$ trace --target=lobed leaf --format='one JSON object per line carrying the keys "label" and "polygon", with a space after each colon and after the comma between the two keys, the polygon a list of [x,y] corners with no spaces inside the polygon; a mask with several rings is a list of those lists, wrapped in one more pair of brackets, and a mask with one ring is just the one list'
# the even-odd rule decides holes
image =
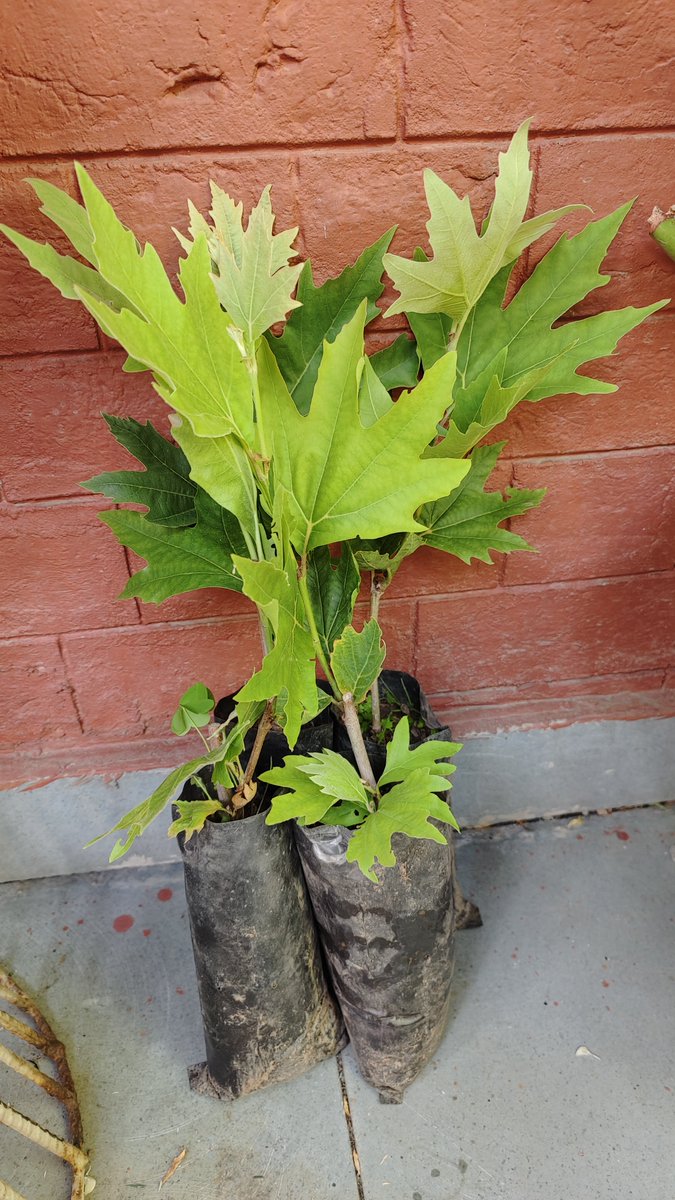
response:
{"label": "lobed leaf", "polygon": [[374,618],[367,622],[359,633],[350,625],[344,631],[341,638],[335,642],[330,659],[330,665],[338,687],[343,695],[351,693],[357,706],[362,701],[380,672],[385,656],[385,650],[380,627]]}
{"label": "lobed leaf", "polygon": [[99,492],[119,502],[139,503],[148,507],[147,519],[153,523],[171,527],[189,526],[196,523],[195,496],[197,489],[189,477],[190,464],[181,449],[165,438],[148,422],[144,425],[131,418],[122,418],[104,414],[104,418],[117,441],[133,454],[144,466],[144,470],[117,471],[103,473],[83,482],[81,486],[92,492]]}
{"label": "lobed leaf", "polygon": [[396,857],[392,847],[392,839],[395,834],[404,834],[409,837],[424,838],[445,844],[448,838],[432,823],[432,819],[446,823],[458,828],[456,821],[446,802],[439,797],[434,790],[439,779],[424,768],[414,771],[381,797],[377,810],[369,815],[351,837],[346,853],[347,861],[357,863],[364,874],[374,882],[378,882],[374,867],[377,861],[383,868],[395,865]]}
{"label": "lobed leaf", "polygon": [[308,555],[307,582],[312,609],[325,654],[329,658],[336,639],[351,621],[360,586],[360,573],[351,549],[346,543],[338,557],[332,557],[328,546],[319,546]]}

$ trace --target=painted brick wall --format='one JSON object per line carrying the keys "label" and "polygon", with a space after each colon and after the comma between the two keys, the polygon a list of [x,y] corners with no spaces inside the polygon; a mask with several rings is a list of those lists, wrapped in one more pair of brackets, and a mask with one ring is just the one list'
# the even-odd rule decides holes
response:
{"label": "painted brick wall", "polygon": [[[189,1],[130,0],[25,0],[17,26],[5,31],[0,103],[2,220],[34,235],[44,230],[22,178],[35,174],[75,191],[72,158],[81,160],[138,235],[152,239],[170,265],[178,254],[169,226],[184,224],[186,198],[205,206],[209,175],[248,203],[271,180],[280,219],[301,226],[301,253],[311,255],[319,278],[341,267],[394,221],[401,223],[396,249],[409,252],[425,231],[421,170],[428,164],[484,208],[493,184],[497,152],[523,117],[532,114],[536,204],[540,209],[578,200],[602,214],[628,197],[640,195],[609,262],[616,279],[600,295],[601,303],[645,303],[675,292],[673,267],[644,233],[651,205],[675,200],[673,101],[674,7],[664,0],[645,7],[560,0],[441,0],[348,0],[337,6],[314,0]],[[604,371],[622,387],[616,395],[552,400],[514,413],[501,481],[550,488],[544,507],[520,519],[516,528],[542,552],[469,568],[433,551],[402,570],[382,613],[391,662],[415,670],[459,734],[607,716],[628,718],[674,712],[675,306],[633,334]],[[146,379],[121,374],[121,356],[78,307],[63,300],[5,242],[0,246],[3,425],[0,453],[2,565],[3,781],[168,762],[167,718],[184,686],[200,677],[220,692],[235,688],[258,659],[255,624],[244,600],[225,592],[202,593],[158,607],[115,601],[132,564],[95,517],[100,504],[79,492],[78,480],[124,462],[98,415],[101,410],[167,420]]]}

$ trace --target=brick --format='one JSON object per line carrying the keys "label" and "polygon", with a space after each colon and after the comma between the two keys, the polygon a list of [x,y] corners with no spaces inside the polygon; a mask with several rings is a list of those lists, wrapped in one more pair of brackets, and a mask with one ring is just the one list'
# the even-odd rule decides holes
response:
{"label": "brick", "polygon": [[420,136],[502,131],[518,125],[525,115],[533,115],[536,126],[547,129],[575,129],[622,126],[643,128],[672,122],[672,63],[666,47],[675,34],[675,16],[671,7],[660,6],[653,19],[638,5],[618,7],[610,0],[580,6],[553,1],[543,6],[535,0],[507,0],[497,8],[474,3],[460,6],[431,5],[425,0],[404,0],[407,40],[404,60],[406,84],[405,122],[408,135]]}
{"label": "brick", "polygon": [[80,729],[56,639],[52,638],[27,638],[0,643],[0,662],[2,670],[3,703],[7,717],[0,725],[0,745],[11,747],[28,744],[33,747],[42,740],[59,741],[66,738],[79,736]]}
{"label": "brick", "polygon": [[[239,593],[220,588],[209,588],[170,598],[160,604],[154,604],[139,602],[139,609],[142,623],[147,624],[201,620],[241,615],[250,615],[254,610],[252,602]],[[141,569],[145,563],[130,551],[132,570]]]}
{"label": "brick", "polygon": [[219,697],[237,690],[260,664],[261,654],[256,618],[236,617],[229,620],[201,624],[158,626],[68,635],[64,640],[64,652],[86,734],[107,738],[125,736],[160,736],[168,734],[171,716],[182,694],[193,682],[202,681]]}
{"label": "brick", "polygon": [[[414,671],[416,646],[416,604],[408,600],[384,599],[381,604],[379,619],[387,654],[385,665],[389,668],[410,671]],[[355,624],[357,628],[368,616],[368,606],[359,602],[355,616]]]}
{"label": "brick", "polygon": [[163,433],[168,433],[168,408],[153,390],[149,374],[126,374],[121,370],[125,355],[97,353],[46,356],[0,360],[0,393],[6,398],[3,445],[0,449],[0,470],[7,498],[16,501],[82,494],[78,483],[102,471],[139,466],[113,438],[101,416],[105,412],[152,421]]}
{"label": "brick", "polygon": [[619,386],[618,392],[593,396],[560,396],[535,404],[524,403],[518,406],[494,436],[508,439],[507,452],[515,457],[537,456],[675,444],[675,316],[667,315],[652,317],[624,340],[615,355],[589,368],[591,373]]}
{"label": "brick", "polygon": [[666,666],[674,653],[675,629],[672,618],[674,577],[672,572],[642,575],[617,581],[573,583],[492,590],[444,600],[422,598],[419,603],[418,675],[429,694],[499,686],[505,682],[525,689],[533,682],[656,669]]}
{"label": "brick", "polygon": [[87,502],[61,501],[52,506],[24,507],[6,506],[0,513],[3,571],[6,584],[0,604],[0,625],[7,636],[55,633],[90,627],[105,627],[128,624],[139,621],[134,601],[116,603],[115,599],[127,580],[128,574],[124,552],[108,529],[97,520],[96,513],[101,506]]}
{"label": "brick", "polygon": [[672,530],[675,525],[675,448],[603,455],[581,455],[571,458],[515,463],[514,485],[527,488],[546,487],[549,491],[542,505],[514,520],[511,528],[537,549],[539,554],[515,553],[507,557],[504,579],[506,585],[569,579],[603,578],[669,569],[675,567],[675,549]]}
{"label": "brick", "polygon": [[[606,258],[603,272],[615,277],[610,284],[597,290],[573,310],[573,314],[588,314],[612,307],[645,305],[674,295],[673,263],[648,234],[647,221],[655,203],[667,208],[675,194],[675,135],[671,133],[652,133],[638,136],[615,134],[592,138],[545,139],[540,146],[536,208],[542,212],[569,202],[588,204],[594,212],[573,214],[565,222],[564,228],[574,233],[591,219],[605,215],[632,198],[637,198]],[[532,247],[531,263],[537,261],[555,238],[551,234]]]}
{"label": "brick", "polygon": [[495,587],[500,580],[500,565],[504,556],[494,554],[494,565],[474,561],[469,565],[442,551],[424,546],[403,562],[387,592],[390,597],[452,594],[456,592]]}
{"label": "brick", "polygon": [[[79,303],[64,299],[51,283],[31,268],[21,252],[0,233],[0,355],[79,349],[98,349],[98,341],[93,321]],[[32,189],[25,182],[25,177],[35,175],[74,194],[75,186],[74,173],[70,167],[41,162],[32,170],[25,165],[5,164],[0,167],[0,190],[2,197],[0,220],[5,224],[32,238],[53,243],[60,253],[73,252],[69,242],[51,222],[39,212],[39,203]]]}
{"label": "brick", "polygon": [[191,5],[166,7],[160,0],[147,0],[141,7],[126,0],[81,0],[75,21],[64,20],[62,9],[34,0],[23,8],[21,21],[6,29],[4,78],[0,108],[3,113],[2,145],[6,154],[147,149],[169,146],[230,145],[392,136],[395,132],[397,61],[393,8],[373,1],[327,9],[319,0],[283,0],[274,6],[259,0],[245,7],[231,0],[198,13]]}

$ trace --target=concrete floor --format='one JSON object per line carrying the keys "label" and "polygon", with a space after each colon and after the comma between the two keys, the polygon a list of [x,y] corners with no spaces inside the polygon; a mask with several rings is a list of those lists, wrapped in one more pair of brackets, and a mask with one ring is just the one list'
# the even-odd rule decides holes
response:
{"label": "concrete floor", "polygon": [[[303,1079],[229,1105],[196,1096],[188,1090],[185,1066],[204,1057],[180,866],[176,864],[3,884],[0,888],[0,957],[42,1005],[69,1050],[101,1200],[153,1196],[174,1156],[186,1146],[185,1162],[161,1191],[170,1200],[545,1200],[674,1200],[675,1180],[675,808],[654,807],[583,820],[540,821],[465,834],[457,843],[460,871],[467,890],[482,906],[484,928],[460,933],[452,1019],[443,1046],[400,1108],[380,1106],[375,1093],[360,1080],[348,1050],[342,1060],[360,1171],[355,1173],[337,1063],[325,1063]],[[58,1200],[67,1194],[64,1171],[46,1154],[0,1126],[0,1177],[32,1200]],[[1,1067],[0,1096],[55,1128],[53,1104]],[[119,916],[134,917],[126,933],[113,928]]]}

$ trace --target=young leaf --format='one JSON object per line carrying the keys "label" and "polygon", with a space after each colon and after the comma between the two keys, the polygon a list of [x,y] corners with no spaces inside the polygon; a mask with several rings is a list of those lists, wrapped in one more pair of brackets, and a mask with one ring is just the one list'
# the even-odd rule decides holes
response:
{"label": "young leaf", "polygon": [[523,538],[501,527],[502,522],[511,517],[519,515],[540,504],[546,491],[508,488],[504,498],[500,492],[485,492],[484,486],[506,442],[476,448],[471,458],[471,469],[455,490],[446,498],[425,506],[421,518],[427,524],[427,532],[421,537],[424,542],[453,555],[468,563],[474,558],[491,564],[490,551],[506,553],[516,550],[533,550]]}
{"label": "young leaf", "polygon": [[281,790],[272,796],[270,811],[266,818],[266,823],[270,825],[282,823],[295,818],[302,825],[316,824],[335,804],[335,797],[323,791],[313,779],[304,774],[301,768],[311,761],[305,756],[288,756],[284,761],[284,766],[274,768],[261,774],[259,779]]}
{"label": "young leaf", "polygon": [[316,715],[319,708],[312,637],[307,626],[298,582],[294,556],[287,550],[287,568],[270,561],[252,561],[248,558],[236,557],[232,560],[241,576],[244,592],[268,617],[274,633],[274,645],[265,657],[261,668],[237,694],[237,701],[259,701],[277,697],[287,739],[291,747],[295,744],[302,722]]}
{"label": "young leaf", "polygon": [[241,576],[233,571],[232,556],[246,551],[237,520],[224,509],[218,509],[207,496],[197,496],[198,525],[185,529],[171,529],[155,524],[142,514],[127,509],[102,513],[99,518],[111,528],[120,543],[130,548],[146,560],[147,566],[134,574],[125,587],[119,598],[137,597],[147,602],[160,603],[172,596],[203,588],[217,587],[237,591],[242,591]]}
{"label": "young leaf", "polygon": [[410,748],[409,722],[407,717],[403,717],[397,723],[392,739],[387,745],[385,767],[378,782],[378,788],[403,781],[416,770],[426,769],[430,775],[439,777],[441,790],[445,791],[450,786],[446,778],[455,771],[456,767],[445,760],[458,752],[462,748],[461,744],[432,739]]}
{"label": "young leaf", "polygon": [[650,234],[654,239],[672,259],[675,259],[675,205],[665,212],[655,206],[649,221]]}
{"label": "young leaf", "polygon": [[285,488],[292,543],[301,554],[314,547],[356,537],[371,538],[421,528],[414,514],[420,504],[449,493],[465,475],[469,464],[449,460],[432,461],[421,457],[450,401],[456,358],[450,353],[435,365],[413,391],[402,395],[389,411],[366,430],[358,417],[358,395],[363,353],[363,331],[366,307],[365,302],[332,343],[326,343],[309,414],[305,418],[297,411],[267,343],[261,342],[259,365],[263,418],[273,445],[277,486]]}
{"label": "young leaf", "polygon": [[[411,312],[406,314],[407,318],[415,337],[423,369],[428,370],[441,356],[447,352],[452,324],[451,318],[444,312],[416,313]],[[425,263],[428,261],[428,256],[420,246],[413,251],[413,261]]]}
{"label": "young leaf", "polygon": [[251,213],[246,231],[242,230],[242,204],[236,205],[221,189],[215,189],[213,214],[216,222],[216,237],[210,241],[218,273],[212,277],[218,297],[235,325],[244,332],[249,346],[253,347],[258,338],[275,323],[283,319],[290,310],[299,306],[299,302],[291,298],[303,265],[289,266],[289,260],[297,254],[291,247],[299,229],[292,229],[279,234],[273,234],[275,217],[272,210],[269,184]]}
{"label": "young leaf", "polygon": [[175,417],[172,422],[174,436],[187,457],[190,476],[219,505],[235,515],[242,528],[253,538],[257,522],[257,489],[249,459],[239,439],[233,434],[217,437],[197,437],[188,421]]}
{"label": "young leaf", "polygon": [[249,374],[238,349],[228,332],[233,322],[221,309],[210,276],[211,261],[205,237],[199,237],[182,263],[179,276],[186,303],[182,303],[174,291],[159,256],[150,244],[141,251],[132,232],[124,227],[84,169],[78,166],[78,177],[94,236],[94,248],[102,276],[120,290],[136,311],[126,308],[119,312],[95,299],[85,283],[76,293],[107,334],[117,340],[133,358],[145,364],[165,382],[165,394],[172,406],[189,420],[198,436],[219,436],[236,431],[250,445],[254,439],[253,408]]}
{"label": "young leaf", "polygon": [[49,280],[66,299],[81,299],[80,288],[85,290],[100,301],[105,306],[110,304],[122,309],[128,303],[125,297],[96,270],[67,255],[62,255],[50,245],[35,241],[0,223],[0,230],[24,255],[33,269]]}
{"label": "young leaf", "polygon": [[470,391],[478,377],[477,396],[497,364],[501,388],[510,389],[531,372],[537,372],[537,380],[524,397],[530,402],[554,395],[572,393],[581,395],[614,392],[617,386],[576,373],[578,366],[613,353],[620,338],[663,305],[665,301],[639,309],[631,307],[557,325],[559,320],[592,291],[608,282],[610,277],[599,273],[600,264],[631,206],[630,202],[601,220],[590,223],[575,237],[563,235],[537,266],[507,307],[502,307],[506,279],[504,273],[486,290],[467,323],[458,342],[458,383],[454,416],[468,407],[463,391]]}
{"label": "young leaf", "polygon": [[176,800],[175,804],[180,816],[174,820],[168,830],[168,837],[175,837],[181,832],[185,833],[185,842],[189,841],[195,831],[201,831],[208,817],[220,810],[224,815],[226,811],[220,801],[213,799],[186,801]]}
{"label": "young leaf", "polygon": [[211,721],[215,700],[210,690],[202,683],[197,683],[188,689],[181,698],[177,709],[173,715],[171,726],[173,732],[179,736],[186,735],[191,729],[204,727]]}
{"label": "young leaf", "polygon": [[339,557],[333,558],[327,546],[318,547],[308,555],[307,582],[312,608],[325,654],[330,657],[335,640],[351,621],[360,586],[360,573],[350,547],[345,544]]}
{"label": "young leaf", "polygon": [[124,815],[117,824],[104,833],[99,835],[87,843],[87,847],[116,832],[123,832],[126,836],[116,842],[110,855],[110,863],[119,860],[131,847],[137,838],[142,834],[173,798],[176,792],[191,775],[196,774],[204,767],[233,757],[229,739],[208,754],[193,760],[174,769],[149,797]]}
{"label": "young leaf", "polygon": [[396,859],[392,846],[393,834],[402,833],[409,837],[424,838],[445,844],[448,840],[431,822],[432,818],[458,828],[455,818],[445,801],[434,793],[439,779],[424,768],[414,771],[381,798],[377,810],[369,815],[351,837],[346,853],[347,861],[357,863],[364,874],[374,882],[378,881],[374,869],[376,860],[384,867],[395,865]]}
{"label": "young leaf", "polygon": [[330,658],[331,667],[337,684],[342,694],[352,693],[356,704],[361,703],[374,681],[379,675],[385,656],[385,649],[380,628],[376,620],[371,618],[359,633],[352,626],[348,626],[340,639],[336,641]]}
{"label": "young leaf", "polygon": [[578,206],[569,206],[524,222],[532,180],[527,141],[529,122],[524,122],[514,135],[507,152],[499,155],[499,173],[496,181],[494,201],[480,235],[476,228],[468,197],[461,198],[431,170],[425,171],[425,189],[431,216],[427,226],[433,258],[426,262],[405,259],[389,254],[385,256],[385,266],[401,296],[384,315],[402,312],[445,313],[454,320],[461,321],[476,303],[494,276],[563,216]]}
{"label": "young leaf", "polygon": [[[369,361],[378,378],[388,392],[401,388],[414,388],[418,381],[420,359],[416,342],[405,334],[400,334],[390,345],[370,356]],[[447,340],[444,349],[447,349]]]}
{"label": "young leaf", "polygon": [[169,527],[192,526],[196,521],[195,499],[196,487],[189,477],[190,464],[181,449],[165,438],[148,422],[144,425],[131,418],[103,415],[114,437],[144,465],[145,470],[125,470],[103,473],[83,482],[81,486],[92,492],[99,492],[119,502],[139,503],[148,506],[147,519],[151,522]]}
{"label": "young leaf", "polygon": [[280,337],[268,336],[268,340],[288,389],[299,411],[304,415],[308,412],[326,342],[333,341],[345,324],[353,318],[362,301],[367,300],[366,324],[379,314],[375,303],[383,292],[382,275],[382,258],[394,235],[394,227],[363,252],[353,265],[345,268],[338,277],[329,279],[317,288],[314,284],[310,261],[305,262],[298,284],[297,299],[300,305],[290,316]]}
{"label": "young leaf", "polygon": [[345,757],[329,749],[325,749],[310,755],[306,761],[298,765],[298,770],[311,779],[324,794],[336,800],[360,804],[368,806],[368,797],[363,783],[354,767]]}

